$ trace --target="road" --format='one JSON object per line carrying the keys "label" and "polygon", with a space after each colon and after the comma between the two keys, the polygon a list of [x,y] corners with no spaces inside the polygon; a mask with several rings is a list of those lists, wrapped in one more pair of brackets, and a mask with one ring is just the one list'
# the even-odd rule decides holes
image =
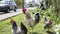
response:
{"label": "road", "polygon": [[2,14],[4,14],[4,12],[0,12],[0,16]]}
{"label": "road", "polygon": [[23,13],[22,12],[21,10],[17,10],[17,12],[13,12],[0,15],[0,20],[3,20],[10,17]]}
{"label": "road", "polygon": [[[0,16],[0,20],[3,20],[13,16],[15,16],[22,13],[22,9],[17,9],[16,11],[18,12],[11,11],[10,13],[2,14]],[[31,8],[33,7],[29,8],[26,9],[31,9],[29,10],[34,9],[37,7],[35,7]]]}

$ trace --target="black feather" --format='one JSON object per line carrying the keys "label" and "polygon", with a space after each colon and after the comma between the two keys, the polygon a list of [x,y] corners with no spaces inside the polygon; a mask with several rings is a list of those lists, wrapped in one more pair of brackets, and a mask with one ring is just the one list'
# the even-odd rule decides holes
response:
{"label": "black feather", "polygon": [[47,21],[47,18],[45,16],[44,20]]}
{"label": "black feather", "polygon": [[17,25],[15,21],[13,21],[12,28],[12,29],[17,30]]}
{"label": "black feather", "polygon": [[34,15],[35,19],[35,23],[38,23],[40,19],[39,13],[35,13],[35,17]]}
{"label": "black feather", "polygon": [[24,34],[27,34],[27,29],[23,23],[21,21],[21,30],[25,31],[24,32]]}

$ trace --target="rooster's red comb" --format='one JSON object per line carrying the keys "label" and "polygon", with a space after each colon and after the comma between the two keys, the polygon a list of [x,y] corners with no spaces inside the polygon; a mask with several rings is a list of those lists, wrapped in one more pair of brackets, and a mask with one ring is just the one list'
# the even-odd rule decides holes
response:
{"label": "rooster's red comb", "polygon": [[11,17],[10,22],[12,25],[13,20]]}
{"label": "rooster's red comb", "polygon": [[22,13],[23,11],[24,15],[27,10],[26,8],[22,8]]}

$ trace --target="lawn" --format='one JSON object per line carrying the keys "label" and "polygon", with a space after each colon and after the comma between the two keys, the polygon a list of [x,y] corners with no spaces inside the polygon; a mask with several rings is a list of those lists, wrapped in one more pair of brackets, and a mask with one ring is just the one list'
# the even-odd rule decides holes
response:
{"label": "lawn", "polygon": [[[10,17],[9,19],[2,21],[0,21],[0,34],[12,34],[11,31],[12,27],[11,29],[11,24],[9,23]],[[42,25],[44,24],[40,22],[34,27],[33,32],[41,34],[45,33],[44,29]],[[27,26],[24,20],[24,15],[22,14],[19,15],[15,17],[11,17],[14,19],[14,22],[15,20],[19,27],[19,24],[20,26],[19,22],[23,22],[25,25],[26,26]],[[28,30],[31,32],[31,29]]]}
{"label": "lawn", "polygon": [[[33,32],[35,34],[47,34],[46,30],[44,30],[43,25],[43,18],[46,14],[47,18],[50,18],[55,22],[55,19],[56,21],[55,17],[56,18],[54,14],[53,12],[50,12],[46,10],[44,11],[45,10],[36,9],[34,10],[29,10],[31,14],[32,17],[35,15],[31,13],[34,12],[38,12],[36,11],[40,12],[41,16],[40,14],[41,18],[40,16],[41,19],[39,23],[35,26],[34,25]],[[3,21],[0,21],[0,34],[12,34],[11,29],[12,31],[11,24],[9,22],[10,18]],[[22,23],[23,21],[23,23],[27,28],[26,22],[24,20],[24,14],[23,13],[14,17],[11,17],[15,20],[13,21],[17,21],[16,22],[19,27],[21,21]],[[31,32],[31,29],[28,29],[29,31],[28,34],[32,34],[30,33],[29,32]],[[55,24],[57,23],[54,23],[54,25]],[[48,10],[49,10],[49,9],[48,8]],[[49,15],[50,15],[50,16],[49,17]]]}

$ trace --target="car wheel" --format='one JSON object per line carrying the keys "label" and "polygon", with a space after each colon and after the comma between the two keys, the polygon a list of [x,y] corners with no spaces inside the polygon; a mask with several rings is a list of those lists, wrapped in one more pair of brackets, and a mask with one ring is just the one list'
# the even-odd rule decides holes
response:
{"label": "car wheel", "polygon": [[14,9],[14,12],[16,12],[16,9]]}
{"label": "car wheel", "polygon": [[15,5],[14,12],[16,12],[17,7]]}

